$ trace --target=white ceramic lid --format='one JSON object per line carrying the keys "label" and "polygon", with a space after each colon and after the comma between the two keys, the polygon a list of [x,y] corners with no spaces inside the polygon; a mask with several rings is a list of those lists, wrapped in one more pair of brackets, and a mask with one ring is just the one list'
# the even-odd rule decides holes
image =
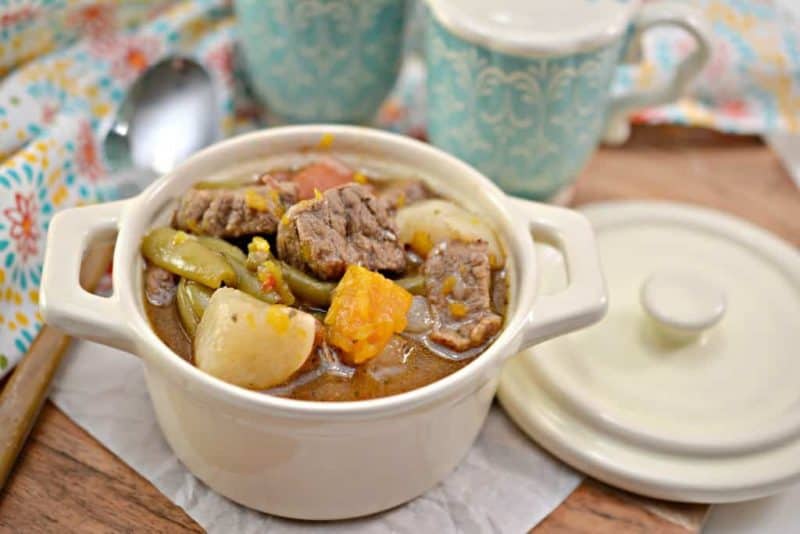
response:
{"label": "white ceramic lid", "polygon": [[639,0],[426,0],[432,13],[443,26],[463,39],[506,53],[522,55],[541,55],[564,54],[597,47],[610,42],[625,31],[634,11],[638,8]]}
{"label": "white ceramic lid", "polygon": [[[800,476],[800,252],[769,234],[735,218],[699,208],[664,203],[609,203],[587,207],[584,211],[595,227],[609,294],[609,313],[601,323],[578,333],[552,340],[512,359],[504,370],[499,395],[504,407],[526,432],[556,455],[597,478],[636,492],[667,499],[708,502],[741,500],[775,492]],[[563,275],[556,269],[548,284],[563,283]]]}

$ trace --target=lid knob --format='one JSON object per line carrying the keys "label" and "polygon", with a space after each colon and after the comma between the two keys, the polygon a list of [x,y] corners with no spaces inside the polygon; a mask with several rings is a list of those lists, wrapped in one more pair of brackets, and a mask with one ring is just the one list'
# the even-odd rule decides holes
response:
{"label": "lid knob", "polygon": [[679,270],[663,270],[652,273],[641,287],[641,303],[646,312],[658,327],[659,331],[671,340],[678,342],[689,342],[720,321],[725,312],[727,304],[725,294],[713,281],[695,272]]}

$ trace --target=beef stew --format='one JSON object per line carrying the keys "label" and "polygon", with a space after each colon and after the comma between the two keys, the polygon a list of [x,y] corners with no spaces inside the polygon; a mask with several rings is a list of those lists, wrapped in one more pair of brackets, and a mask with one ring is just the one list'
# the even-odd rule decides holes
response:
{"label": "beef stew", "polygon": [[360,400],[402,393],[437,381],[468,364],[489,346],[502,327],[506,304],[505,254],[494,232],[475,215],[430,190],[421,180],[367,175],[327,155],[295,168],[273,169],[254,178],[216,183],[199,183],[181,196],[170,226],[152,229],[143,239],[141,249],[145,262],[144,306],[154,331],[173,351],[206,372],[230,383],[269,394],[305,400],[328,401]]}

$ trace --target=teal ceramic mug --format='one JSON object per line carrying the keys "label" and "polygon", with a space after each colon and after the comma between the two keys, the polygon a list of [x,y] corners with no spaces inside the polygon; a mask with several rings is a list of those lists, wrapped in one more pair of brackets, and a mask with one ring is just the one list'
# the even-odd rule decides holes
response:
{"label": "teal ceramic mug", "polygon": [[365,123],[375,115],[384,99],[394,85],[402,58],[404,21],[406,17],[406,0],[235,0],[238,39],[252,86],[267,107],[271,120],[282,123],[332,122]]}
{"label": "teal ceramic mug", "polygon": [[[572,183],[601,140],[620,143],[628,137],[628,115],[636,109],[673,101],[708,61],[710,45],[708,32],[697,12],[686,4],[667,2],[646,3],[630,0],[427,0],[429,11],[426,42],[428,71],[428,134],[431,142],[478,168],[509,193],[529,198],[565,202],[571,194]],[[670,84],[653,90],[610,96],[610,88],[619,62],[637,60],[641,35],[650,27],[666,24],[685,28],[698,44],[678,67]]]}

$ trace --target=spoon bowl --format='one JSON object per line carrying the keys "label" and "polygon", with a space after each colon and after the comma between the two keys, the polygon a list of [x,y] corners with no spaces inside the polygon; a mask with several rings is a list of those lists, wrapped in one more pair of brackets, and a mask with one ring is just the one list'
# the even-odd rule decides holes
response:
{"label": "spoon bowl", "polygon": [[188,58],[169,58],[154,64],[134,83],[121,107],[118,118],[104,141],[104,153],[116,177],[121,197],[128,197],[139,192],[157,176],[169,171],[191,154],[211,144],[220,137],[216,109],[216,97],[210,76],[204,67]]}

